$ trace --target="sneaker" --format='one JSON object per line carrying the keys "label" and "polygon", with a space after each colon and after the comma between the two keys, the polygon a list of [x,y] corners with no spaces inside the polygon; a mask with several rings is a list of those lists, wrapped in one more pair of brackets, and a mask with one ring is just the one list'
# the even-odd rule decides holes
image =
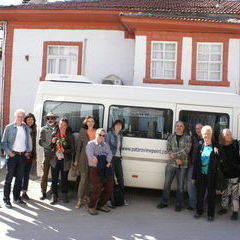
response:
{"label": "sneaker", "polygon": [[103,212],[107,212],[105,213],[112,211],[106,206],[101,206],[103,207],[99,207],[96,209]]}
{"label": "sneaker", "polygon": [[14,204],[25,205],[26,205],[26,202],[24,201],[20,198],[18,199],[13,201]]}
{"label": "sneaker", "polygon": [[41,195],[40,200],[45,200],[47,196],[46,193],[42,193],[42,197]]}
{"label": "sneaker", "polygon": [[50,203],[52,205],[54,205],[58,202],[57,197],[54,193],[53,195],[52,193]]}
{"label": "sneaker", "polygon": [[88,210],[89,214],[94,215],[98,215],[98,213],[96,209],[94,208],[88,208]]}
{"label": "sneaker", "polygon": [[30,199],[26,192],[25,191],[22,195],[22,198],[26,200],[30,200]]}
{"label": "sneaker", "polygon": [[214,217],[212,216],[208,216],[207,221],[209,222],[213,222],[214,221]]}
{"label": "sneaker", "polygon": [[186,209],[190,211],[194,211],[196,209],[194,208],[190,206],[189,205]]}
{"label": "sneaker", "polygon": [[222,208],[217,212],[219,215],[223,215],[227,213],[227,209],[223,208]]}
{"label": "sneaker", "polygon": [[10,200],[5,200],[4,203],[6,208],[12,209],[10,208],[12,208],[12,204],[11,204]]}
{"label": "sneaker", "polygon": [[182,209],[180,205],[176,205],[175,208],[175,210],[176,212],[180,212]]}
{"label": "sneaker", "polygon": [[76,208],[78,209],[81,208],[81,207],[83,204],[81,199],[79,199],[76,204],[75,207]]}
{"label": "sneaker", "polygon": [[201,213],[195,213],[194,218],[199,219],[201,217],[202,217],[203,214]]}
{"label": "sneaker", "polygon": [[168,204],[160,202],[157,206],[158,209],[162,209],[163,208],[168,207]]}
{"label": "sneaker", "polygon": [[229,219],[234,220],[238,220],[238,212],[233,212],[231,218]]}

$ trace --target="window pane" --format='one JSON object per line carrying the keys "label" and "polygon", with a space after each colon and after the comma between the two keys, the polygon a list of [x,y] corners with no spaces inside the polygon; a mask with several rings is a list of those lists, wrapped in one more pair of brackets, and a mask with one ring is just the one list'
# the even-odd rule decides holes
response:
{"label": "window pane", "polygon": [[154,61],[153,63],[152,61],[152,77],[155,78],[159,77],[159,78],[163,77],[163,62],[158,61]]}
{"label": "window pane", "polygon": [[163,50],[163,43],[153,43],[153,50]]}
{"label": "window pane", "polygon": [[165,62],[164,64],[164,68],[170,70],[174,70],[175,68],[175,62]]}
{"label": "window pane", "polygon": [[221,72],[210,72],[210,80],[216,81],[220,81],[221,80],[220,73]]}
{"label": "window pane", "polygon": [[174,71],[166,70],[164,72],[164,77],[170,79],[174,79]]}
{"label": "window pane", "polygon": [[214,52],[221,53],[222,45],[218,44],[212,44],[211,47],[211,52]]}
{"label": "window pane", "polygon": [[197,71],[197,79],[200,80],[208,80],[208,72],[206,71]]}
{"label": "window pane", "polygon": [[48,46],[48,54],[51,55],[58,55],[58,49],[59,51],[58,46]]}
{"label": "window pane", "polygon": [[165,46],[165,50],[168,51],[168,50],[175,51],[176,49],[176,44],[174,43],[166,43]]}
{"label": "window pane", "polygon": [[183,121],[188,131],[195,133],[195,126],[197,123],[201,123],[204,125],[209,125],[213,128],[215,140],[216,138],[217,140],[221,130],[225,128],[229,128],[229,115],[224,113],[201,112],[197,111],[188,111],[182,110],[181,112],[180,110],[179,120]]}
{"label": "window pane", "polygon": [[53,112],[53,113],[58,115],[59,117],[60,118],[65,117],[67,118],[69,122],[69,126],[72,128],[73,132],[79,132],[80,128],[82,127],[82,123],[84,119],[87,115],[91,115],[95,118],[96,123],[95,127],[98,128],[103,126],[103,120],[104,108],[102,105],[92,104],[78,103],[70,102],[48,101],[47,100],[44,104],[43,110],[42,121],[42,125],[43,127],[46,123],[45,117],[48,112]]}
{"label": "window pane", "polygon": [[155,59],[163,59],[163,52],[153,52],[152,58]]}
{"label": "window pane", "polygon": [[219,54],[211,54],[210,60],[213,61],[221,61],[221,55]]}
{"label": "window pane", "polygon": [[208,54],[204,54],[200,53],[198,55],[198,61],[208,61],[209,59],[209,55]]}
{"label": "window pane", "polygon": [[132,137],[151,138],[162,139],[166,139],[171,133],[172,128],[173,114],[172,110],[166,109],[160,109],[144,108],[138,107],[116,106],[111,106],[110,108],[109,117],[108,128],[111,128],[114,121],[118,119],[122,120],[124,124],[123,136]]}
{"label": "window pane", "polygon": [[208,68],[208,63],[199,63],[197,68],[199,68],[197,69],[203,71],[206,70],[207,72]]}
{"label": "window pane", "polygon": [[67,60],[65,59],[60,59],[59,62],[59,74],[67,74],[68,73],[67,70]]}
{"label": "window pane", "polygon": [[209,50],[209,45],[205,44],[198,44],[198,52],[204,53],[208,54]]}
{"label": "window pane", "polygon": [[165,59],[170,60],[175,60],[175,53],[173,52],[165,52]]}
{"label": "window pane", "polygon": [[221,71],[221,64],[217,63],[211,63],[210,66],[210,71]]}
{"label": "window pane", "polygon": [[56,73],[56,60],[54,59],[49,59],[48,62],[48,68],[47,73],[53,74]]}

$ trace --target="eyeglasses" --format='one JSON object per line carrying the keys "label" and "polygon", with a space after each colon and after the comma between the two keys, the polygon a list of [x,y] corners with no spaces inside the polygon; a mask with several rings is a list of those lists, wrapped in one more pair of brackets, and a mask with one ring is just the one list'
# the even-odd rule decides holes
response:
{"label": "eyeglasses", "polygon": [[57,118],[53,117],[48,117],[47,120],[55,120]]}
{"label": "eyeglasses", "polygon": [[101,137],[105,137],[105,135],[99,134],[97,134]]}

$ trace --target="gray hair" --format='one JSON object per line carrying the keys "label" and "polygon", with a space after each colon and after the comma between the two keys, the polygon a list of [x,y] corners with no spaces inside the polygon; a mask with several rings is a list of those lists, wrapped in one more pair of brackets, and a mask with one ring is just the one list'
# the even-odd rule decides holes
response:
{"label": "gray hair", "polygon": [[96,131],[96,135],[101,133],[102,131],[106,133],[105,129],[103,128],[98,128]]}
{"label": "gray hair", "polygon": [[206,125],[204,126],[203,126],[201,130],[201,134],[204,135],[202,134],[208,131],[212,133],[211,134],[213,133],[212,128],[210,125]]}
{"label": "gray hair", "polygon": [[14,116],[15,116],[19,113],[23,113],[25,116],[25,110],[23,109],[18,109],[14,112]]}

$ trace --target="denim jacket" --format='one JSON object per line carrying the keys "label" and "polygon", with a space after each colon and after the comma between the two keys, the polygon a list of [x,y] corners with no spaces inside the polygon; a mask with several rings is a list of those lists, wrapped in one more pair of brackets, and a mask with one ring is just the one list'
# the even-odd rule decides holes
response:
{"label": "denim jacket", "polygon": [[[112,130],[108,132],[106,137],[106,141],[110,146],[110,148],[112,152],[112,153],[114,157],[117,151],[118,141],[118,137],[114,134],[113,130]],[[120,133],[120,153],[121,155],[122,143],[122,136]]]}
{"label": "denim jacket", "polygon": [[[15,123],[10,123],[12,124],[8,124],[5,128],[2,139],[2,147],[4,150],[6,155],[9,156],[7,155],[13,151],[13,149],[12,148],[15,141],[15,140],[17,133],[17,127]],[[26,143],[25,141],[26,147],[26,152],[31,152],[32,150],[29,141],[31,137],[30,136],[29,130],[27,126],[24,124],[21,125],[24,127],[26,135]]]}

